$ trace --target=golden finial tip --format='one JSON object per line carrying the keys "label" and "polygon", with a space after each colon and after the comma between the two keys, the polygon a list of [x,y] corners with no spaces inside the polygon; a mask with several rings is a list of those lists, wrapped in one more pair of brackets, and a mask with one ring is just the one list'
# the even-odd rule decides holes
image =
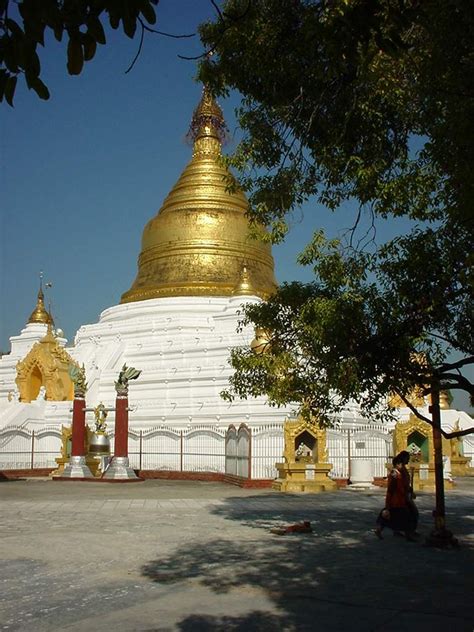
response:
{"label": "golden finial tip", "polygon": [[248,295],[256,296],[256,292],[253,287],[250,278],[248,271],[246,266],[243,266],[241,271],[240,278],[238,283],[234,289],[233,294],[237,296]]}
{"label": "golden finial tip", "polygon": [[199,138],[212,137],[217,138],[221,144],[225,142],[227,135],[227,128],[222,111],[212,95],[208,87],[204,85],[201,99],[198,105],[194,111],[190,127],[187,136],[191,141],[196,142]]}
{"label": "golden finial tip", "polygon": [[28,323],[32,323],[53,324],[51,316],[46,309],[44,303],[44,295],[42,287],[42,273],[40,273],[40,286],[37,297],[37,302],[35,307],[28,320]]}

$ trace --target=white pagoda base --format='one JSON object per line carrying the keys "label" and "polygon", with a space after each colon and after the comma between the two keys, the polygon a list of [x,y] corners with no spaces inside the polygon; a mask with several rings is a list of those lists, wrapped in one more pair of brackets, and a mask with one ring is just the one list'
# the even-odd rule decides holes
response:
{"label": "white pagoda base", "polygon": [[[237,346],[248,346],[255,335],[251,327],[239,333],[237,329],[242,302],[259,302],[258,297],[237,296],[229,298],[193,297],[160,298],[114,306],[102,312],[98,323],[82,326],[77,333],[74,346],[64,348],[86,371],[88,386],[86,402],[89,409],[102,402],[108,408],[114,408],[116,394],[114,384],[124,363],[142,371],[140,378],[129,385],[129,431],[146,433],[149,439],[156,428],[191,434],[194,429],[202,435],[196,444],[196,450],[210,457],[207,463],[202,458],[189,457],[185,469],[222,471],[222,463],[214,454],[215,448],[203,438],[209,427],[221,434],[233,424],[237,429],[244,422],[254,433],[267,432],[274,452],[267,454],[254,443],[252,453],[256,464],[268,457],[265,466],[252,475],[257,478],[271,478],[276,475],[275,465],[283,453],[283,427],[285,420],[293,416],[293,409],[269,407],[264,397],[226,402],[219,394],[227,388],[232,369],[228,361],[230,349]],[[54,428],[57,436],[62,425],[70,425],[72,420],[72,401],[39,401],[28,403],[19,402],[10,394],[15,384],[16,364],[46,332],[43,325],[29,325],[17,336],[12,338],[12,354],[0,357],[0,431],[11,427],[21,434],[22,429],[33,431],[51,453],[52,467],[59,452],[60,439],[56,437],[48,444],[48,432]],[[355,403],[338,416],[340,428],[352,428],[366,422]],[[471,427],[472,421],[466,413],[453,410],[442,410],[443,427],[450,430],[458,420],[461,427]],[[19,437],[8,458],[0,460],[1,467],[18,467],[15,454],[30,449]],[[143,463],[142,468],[166,469],[169,464],[159,460],[153,463]],[[128,478],[130,474],[125,465],[116,466],[109,471],[108,477],[119,471]],[[81,463],[71,466],[71,477],[84,476]],[[106,428],[112,435],[114,430],[114,413],[110,411]],[[381,444],[379,458],[385,473],[385,446]],[[329,461],[336,463],[337,448],[329,448]],[[400,409],[400,419],[408,418],[410,410]],[[88,412],[86,422],[93,426],[93,414]],[[179,470],[179,458],[172,467]]]}

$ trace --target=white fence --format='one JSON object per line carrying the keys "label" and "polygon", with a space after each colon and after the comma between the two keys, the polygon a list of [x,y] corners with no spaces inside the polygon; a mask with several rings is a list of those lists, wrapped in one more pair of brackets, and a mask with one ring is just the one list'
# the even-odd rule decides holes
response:
{"label": "white fence", "polygon": [[129,430],[129,458],[131,467],[136,469],[151,470],[225,472],[225,430],[214,426],[199,425],[185,430],[178,430],[164,426],[158,426],[148,430],[139,431]]}
{"label": "white fence", "polygon": [[385,477],[387,473],[386,464],[391,461],[393,454],[393,444],[392,433],[382,425],[371,424],[370,426],[362,426],[351,428],[333,429],[327,431],[327,446],[328,460],[333,466],[330,474],[331,478],[350,479],[350,473],[351,461],[362,460],[371,460],[374,464],[374,477]]}
{"label": "white fence", "polygon": [[251,477],[254,479],[272,479],[276,478],[278,473],[275,464],[283,461],[284,445],[284,441],[283,426],[279,424],[267,424],[252,430],[251,457]]}
{"label": "white fence", "polygon": [[61,431],[56,427],[47,427],[37,430],[31,430],[15,426],[10,426],[0,431],[0,469],[6,470],[17,469],[35,469],[56,467],[55,457],[60,456],[61,442]]}
{"label": "white fence", "polygon": [[[128,447],[131,467],[140,470],[154,470],[225,473],[255,479],[272,479],[277,476],[276,463],[282,461],[284,449],[283,424],[268,424],[252,429],[242,423],[238,428],[232,425],[227,428],[205,425],[195,426],[182,430],[160,425],[146,430],[130,429]],[[330,476],[334,478],[349,479],[351,463],[359,459],[373,461],[375,477],[386,477],[386,464],[392,459],[392,433],[382,425],[372,424],[358,427],[327,430],[327,461],[333,465]],[[16,426],[10,426],[0,431],[0,470],[51,468],[56,467],[55,458],[60,457],[61,443],[61,431],[56,427],[45,427],[39,430],[31,430]],[[474,436],[465,436],[463,440],[465,456],[474,459]],[[114,437],[113,430],[109,435],[113,455]]]}

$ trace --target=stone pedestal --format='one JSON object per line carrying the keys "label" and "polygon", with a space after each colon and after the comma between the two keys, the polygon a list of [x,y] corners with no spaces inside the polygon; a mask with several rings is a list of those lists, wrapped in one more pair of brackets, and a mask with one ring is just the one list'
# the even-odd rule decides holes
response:
{"label": "stone pedestal", "polygon": [[327,476],[329,472],[332,468],[332,464],[322,463],[316,463],[295,462],[291,463],[277,463],[278,477],[272,484],[272,489],[284,492],[303,492],[318,493],[328,491],[333,491],[337,489],[336,483]]}
{"label": "stone pedestal", "polygon": [[285,421],[284,428],[285,445],[284,452],[284,462],[275,464],[278,471],[278,478],[273,481],[272,488],[284,492],[304,492],[317,493],[336,490],[338,485],[330,479],[328,475],[333,466],[327,462],[326,445],[326,431],[319,427],[316,420],[310,422],[302,419]]}
{"label": "stone pedestal", "polygon": [[134,471],[129,465],[129,461],[128,457],[113,457],[113,458],[109,466],[106,470],[103,476],[104,479],[138,479]]}
{"label": "stone pedestal", "polygon": [[424,463],[413,463],[409,462],[407,468],[410,474],[412,481],[413,492],[425,491],[432,492],[435,490],[435,473],[434,462]]}
{"label": "stone pedestal", "polygon": [[350,466],[350,484],[347,488],[353,491],[370,489],[374,487],[373,483],[374,477],[374,464],[372,461],[360,459],[351,459]]}
{"label": "stone pedestal", "polygon": [[462,456],[451,456],[451,467],[452,475],[455,477],[470,476],[474,476],[474,468],[469,466],[470,458]]}
{"label": "stone pedestal", "polygon": [[64,469],[60,478],[93,478],[93,475],[86,463],[86,458],[83,456],[71,456],[69,462],[64,467]]}

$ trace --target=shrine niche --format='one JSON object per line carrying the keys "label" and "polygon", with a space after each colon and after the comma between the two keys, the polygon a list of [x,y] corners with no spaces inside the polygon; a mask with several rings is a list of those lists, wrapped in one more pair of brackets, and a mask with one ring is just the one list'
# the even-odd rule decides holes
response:
{"label": "shrine niche", "polygon": [[[393,438],[394,444],[394,455],[404,450],[408,451],[411,455],[408,467],[412,476],[413,482],[413,487],[415,491],[434,491],[435,487],[435,476],[434,453],[433,434],[431,425],[412,414],[406,422],[398,422],[395,427]],[[451,456],[450,451],[448,448],[449,443],[443,442],[443,454],[447,457]],[[453,482],[446,477],[444,480],[445,488],[452,488]]]}
{"label": "shrine niche", "polygon": [[[463,437],[459,436],[447,440],[449,452],[451,457],[451,468],[453,476],[474,476],[474,468],[469,466],[470,458],[464,455]],[[457,420],[453,428],[454,433],[460,431],[459,420]]]}
{"label": "shrine niche", "polygon": [[17,373],[16,382],[19,392],[20,402],[30,402],[40,399],[59,401],[74,400],[73,384],[68,374],[69,366],[76,363],[58,343],[50,328],[49,328],[46,336],[34,345],[24,359],[18,362],[16,369]]}
{"label": "shrine niche", "polygon": [[299,419],[284,422],[284,462],[275,464],[278,471],[278,478],[272,483],[272,488],[279,491],[292,492],[308,492],[317,493],[325,491],[332,491],[337,489],[335,482],[330,479],[328,475],[333,466],[327,462],[326,439],[326,431],[318,426],[316,422]]}

